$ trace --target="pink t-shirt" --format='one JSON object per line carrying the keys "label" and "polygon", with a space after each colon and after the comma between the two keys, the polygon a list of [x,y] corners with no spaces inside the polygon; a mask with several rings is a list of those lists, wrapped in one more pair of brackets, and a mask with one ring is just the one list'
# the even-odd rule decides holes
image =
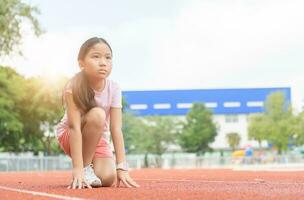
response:
{"label": "pink t-shirt", "polygon": [[[94,89],[95,95],[95,100],[97,104],[97,106],[103,108],[105,112],[106,116],[106,119],[104,128],[104,132],[109,132],[110,118],[110,108],[113,107],[118,108],[122,108],[122,97],[121,90],[118,84],[114,81],[107,79],[106,78],[106,83],[104,88],[102,92],[96,91]],[[63,117],[59,123],[58,124],[56,129],[56,133],[57,137],[60,137],[63,132],[68,128],[68,122],[67,111],[65,111],[65,113]],[[72,91],[70,87],[70,84],[67,84],[67,86],[64,90],[65,92],[72,93]]]}

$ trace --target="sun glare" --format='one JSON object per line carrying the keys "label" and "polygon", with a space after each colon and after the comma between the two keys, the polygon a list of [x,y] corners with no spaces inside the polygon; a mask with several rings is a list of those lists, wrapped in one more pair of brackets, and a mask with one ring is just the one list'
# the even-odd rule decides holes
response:
{"label": "sun glare", "polygon": [[63,75],[61,74],[50,73],[46,73],[41,76],[41,77],[43,80],[44,84],[48,86],[49,87],[55,87],[59,86],[63,79]]}

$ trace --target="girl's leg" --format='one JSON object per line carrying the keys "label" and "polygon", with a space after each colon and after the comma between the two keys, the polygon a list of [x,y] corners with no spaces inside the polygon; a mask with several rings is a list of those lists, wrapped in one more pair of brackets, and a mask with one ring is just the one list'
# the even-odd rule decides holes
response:
{"label": "girl's leg", "polygon": [[108,187],[112,186],[116,179],[116,172],[114,160],[113,158],[103,158],[97,157],[93,159],[94,170],[95,174],[102,180],[102,186],[107,187]]}
{"label": "girl's leg", "polygon": [[96,107],[94,108],[93,108],[87,113],[85,115],[82,119],[82,125],[81,123],[82,133],[82,144],[83,162],[84,166],[91,164],[93,159],[96,147],[103,133],[105,120],[106,117],[103,109]]}

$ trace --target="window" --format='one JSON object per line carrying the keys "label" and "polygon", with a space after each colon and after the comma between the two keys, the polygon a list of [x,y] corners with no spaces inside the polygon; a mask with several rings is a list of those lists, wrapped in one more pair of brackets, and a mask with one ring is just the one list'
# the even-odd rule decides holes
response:
{"label": "window", "polygon": [[260,101],[249,101],[248,103],[247,101],[247,106],[250,107],[263,107],[264,106],[264,102]]}
{"label": "window", "polygon": [[154,104],[153,107],[155,109],[170,109],[171,107],[171,105],[169,104]]}
{"label": "window", "polygon": [[147,104],[131,104],[130,107],[130,109],[135,110],[144,110],[148,108]]}
{"label": "window", "polygon": [[237,123],[239,121],[238,116],[239,115],[226,115],[225,118],[225,122],[228,123]]}
{"label": "window", "polygon": [[178,103],[177,106],[177,108],[182,109],[191,108],[192,107],[192,103]]}
{"label": "window", "polygon": [[224,107],[229,107],[227,108],[236,107],[240,107],[241,103],[239,102],[224,102]]}
{"label": "window", "polygon": [[205,104],[206,108],[215,108],[219,105],[215,102],[206,102]]}

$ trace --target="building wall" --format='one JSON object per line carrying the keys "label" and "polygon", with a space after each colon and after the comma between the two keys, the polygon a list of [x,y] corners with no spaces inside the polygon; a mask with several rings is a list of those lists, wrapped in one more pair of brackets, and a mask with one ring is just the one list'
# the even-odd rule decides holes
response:
{"label": "building wall", "polygon": [[[248,123],[248,119],[249,115],[247,114],[241,114],[237,115],[233,114],[234,115],[213,115],[213,122],[216,124],[217,128],[217,136],[215,137],[215,141],[209,146],[213,148],[214,149],[226,149],[230,148],[226,138],[227,133],[235,132],[239,134],[241,138],[239,148],[245,148],[249,145],[253,147],[258,147],[259,145],[257,141],[251,140],[248,139],[248,129],[247,131]],[[177,118],[184,121],[185,120],[185,116],[178,116]],[[268,145],[267,144],[266,142],[261,143],[264,147]]]}
{"label": "building wall", "polygon": [[207,108],[211,110],[215,114],[246,114],[264,112],[263,104],[269,94],[280,91],[285,94],[286,101],[291,102],[291,93],[290,88],[251,88],[247,89],[244,88],[240,89],[201,89],[189,90],[166,90],[144,91],[124,91],[123,95],[131,110],[136,114],[140,116],[149,115],[186,115],[193,103],[200,102],[205,104]]}
{"label": "building wall", "polygon": [[[248,140],[248,118],[250,114],[259,113],[264,112],[264,104],[269,94],[280,91],[284,93],[287,102],[291,102],[291,92],[290,88],[252,88],[246,89],[213,89],[191,90],[170,90],[148,91],[126,91],[122,93],[128,105],[127,109],[131,110],[135,114],[139,116],[154,115],[172,115],[184,120],[186,115],[189,111],[193,104],[197,102],[204,103],[207,109],[210,109],[213,113],[213,119],[218,128],[218,134],[211,146],[214,149],[230,148],[226,139],[226,135],[231,132],[235,132],[241,135],[240,147],[245,148],[248,144],[254,147],[258,147],[258,143],[256,141]],[[262,146],[267,146],[267,143],[262,143]]]}
{"label": "building wall", "polygon": [[255,145],[255,141],[248,141],[248,133],[247,129],[248,125],[248,116],[250,116],[246,114],[242,114],[236,115],[238,114],[235,114],[231,115],[214,115],[213,120],[217,125],[218,129],[218,134],[215,139],[214,143],[211,144],[211,147],[216,149],[219,148],[229,148],[229,145],[227,141],[226,136],[228,133],[235,132],[239,134],[241,138],[240,144],[239,147],[247,147],[245,146],[249,144],[251,145]]}

